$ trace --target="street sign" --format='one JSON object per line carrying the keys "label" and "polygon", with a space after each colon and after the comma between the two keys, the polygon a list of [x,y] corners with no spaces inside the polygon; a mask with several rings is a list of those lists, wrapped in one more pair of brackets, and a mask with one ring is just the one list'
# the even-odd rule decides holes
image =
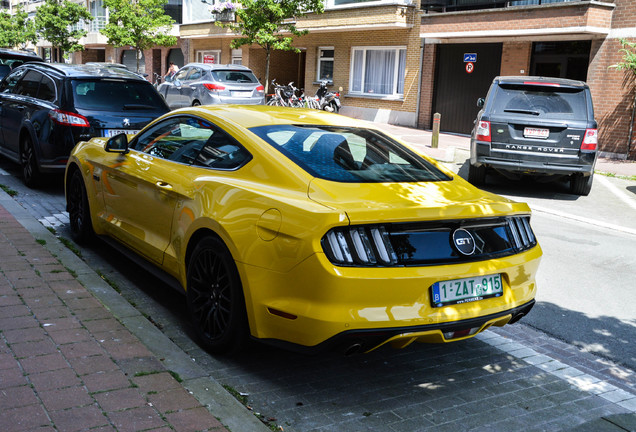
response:
{"label": "street sign", "polygon": [[465,68],[466,72],[469,73],[469,74],[473,72],[474,68],[474,63],[470,62],[467,62]]}
{"label": "street sign", "polygon": [[464,60],[462,60],[466,63],[470,62],[475,63],[477,60],[477,54],[475,53],[464,53]]}

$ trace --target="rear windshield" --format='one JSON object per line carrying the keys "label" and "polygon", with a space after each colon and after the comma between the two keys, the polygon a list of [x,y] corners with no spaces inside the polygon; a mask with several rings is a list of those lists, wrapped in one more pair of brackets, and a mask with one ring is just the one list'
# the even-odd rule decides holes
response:
{"label": "rear windshield", "polygon": [[212,71],[212,75],[216,81],[220,82],[233,83],[258,83],[258,81],[254,75],[254,74],[248,71],[228,70],[215,70],[217,71]]}
{"label": "rear windshield", "polygon": [[313,176],[328,180],[340,182],[370,183],[387,182],[416,182],[449,180],[451,179],[432,164],[397,142],[376,131],[362,128],[306,125],[273,125],[253,128],[249,129],[282,153]]}
{"label": "rear windshield", "polygon": [[575,119],[582,120],[587,119],[587,102],[585,89],[576,89],[542,86],[506,85],[500,85],[495,96],[492,113],[505,115],[516,114],[553,119]]}
{"label": "rear windshield", "polygon": [[165,104],[159,95],[150,83],[137,81],[112,80],[73,80],[72,83],[75,109],[81,109],[103,111],[149,110],[164,110]]}

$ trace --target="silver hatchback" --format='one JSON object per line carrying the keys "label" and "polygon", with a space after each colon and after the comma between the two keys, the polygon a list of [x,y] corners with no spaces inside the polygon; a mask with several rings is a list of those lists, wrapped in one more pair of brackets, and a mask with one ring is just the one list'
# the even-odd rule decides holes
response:
{"label": "silver hatchback", "polygon": [[168,78],[158,88],[159,93],[163,96],[171,109],[189,106],[220,104],[263,104],[265,99],[264,88],[250,69],[242,65],[190,63],[180,69],[172,78]]}

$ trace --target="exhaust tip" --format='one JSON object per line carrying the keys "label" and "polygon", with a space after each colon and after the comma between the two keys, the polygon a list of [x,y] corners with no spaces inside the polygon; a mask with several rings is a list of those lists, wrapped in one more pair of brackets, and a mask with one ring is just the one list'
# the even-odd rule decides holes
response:
{"label": "exhaust tip", "polygon": [[345,356],[349,356],[358,353],[362,350],[362,344],[358,342],[356,342],[345,349],[344,354]]}

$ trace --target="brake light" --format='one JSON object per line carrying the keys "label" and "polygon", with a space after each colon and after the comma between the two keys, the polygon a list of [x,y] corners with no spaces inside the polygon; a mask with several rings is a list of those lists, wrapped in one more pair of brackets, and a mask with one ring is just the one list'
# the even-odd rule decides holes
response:
{"label": "brake light", "polygon": [[260,93],[264,93],[264,86],[260,85],[262,86],[258,86],[256,89],[256,91]]}
{"label": "brake light", "polygon": [[204,83],[203,86],[209,90],[214,91],[220,91],[225,89],[225,86],[219,85],[220,84],[208,83]]}
{"label": "brake light", "polygon": [[55,123],[66,126],[85,127],[90,127],[90,125],[87,118],[79,114],[67,112],[56,109],[49,111],[49,116]]}
{"label": "brake light", "polygon": [[549,86],[556,87],[560,87],[560,84],[557,83],[543,82],[523,81],[525,82],[522,84],[531,85]]}
{"label": "brake light", "polygon": [[586,129],[585,135],[583,141],[581,145],[581,150],[596,150],[598,142],[598,129]]}
{"label": "brake light", "polygon": [[490,121],[479,121],[479,122],[476,133],[476,139],[480,141],[492,142],[491,141],[490,124]]}

